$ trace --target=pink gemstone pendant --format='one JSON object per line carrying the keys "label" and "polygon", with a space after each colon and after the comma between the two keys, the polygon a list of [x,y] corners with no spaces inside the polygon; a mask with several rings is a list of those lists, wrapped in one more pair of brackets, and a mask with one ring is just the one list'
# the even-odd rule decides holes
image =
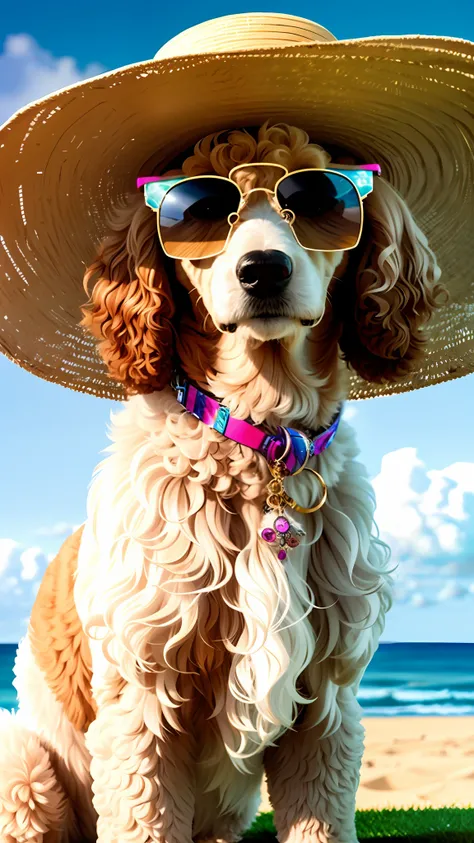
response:
{"label": "pink gemstone pendant", "polygon": [[289,551],[297,548],[305,534],[297,525],[292,524],[289,518],[284,513],[284,509],[274,512],[274,520],[260,529],[260,537],[268,544],[274,546],[275,553],[278,560],[283,563],[288,559]]}
{"label": "pink gemstone pendant", "polygon": [[300,543],[297,537],[292,535],[287,538],[286,542],[289,548],[294,548],[298,547]]}
{"label": "pink gemstone pendant", "polygon": [[274,526],[275,530],[279,533],[286,534],[290,529],[290,524],[287,518],[280,516],[275,519]]}

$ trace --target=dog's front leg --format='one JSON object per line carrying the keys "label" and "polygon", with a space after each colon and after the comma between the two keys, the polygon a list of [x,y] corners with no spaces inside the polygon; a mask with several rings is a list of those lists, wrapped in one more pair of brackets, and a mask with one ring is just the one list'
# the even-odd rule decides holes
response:
{"label": "dog's front leg", "polygon": [[286,732],[276,747],[268,749],[265,754],[265,765],[270,799],[275,811],[274,818],[278,840],[283,843],[358,843],[355,827],[355,798],[358,785],[363,745],[364,730],[360,722],[360,708],[350,689],[340,689],[338,697],[342,720],[338,730],[328,737],[318,737],[318,727],[307,730],[304,723],[295,731]]}
{"label": "dog's front leg", "polygon": [[86,741],[92,757],[91,768],[94,807],[98,814],[97,843],[151,843],[191,843],[194,808],[193,768],[187,736],[182,734],[178,736],[169,728],[165,729],[160,714],[160,707],[155,692],[125,684],[119,692],[103,691],[97,694],[98,710],[97,717],[88,730]]}

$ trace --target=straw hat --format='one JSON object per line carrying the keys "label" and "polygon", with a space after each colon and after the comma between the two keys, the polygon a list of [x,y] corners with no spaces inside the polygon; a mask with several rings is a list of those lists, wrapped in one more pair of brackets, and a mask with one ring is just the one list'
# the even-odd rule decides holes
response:
{"label": "straw hat", "polygon": [[406,200],[437,255],[452,300],[436,314],[430,327],[429,353],[421,370],[396,386],[382,387],[353,378],[351,398],[409,390],[474,372],[474,195],[474,44],[459,39],[415,36],[386,36],[340,41],[320,25],[291,15],[252,14],[224,17],[195,26],[168,42],[152,60],[120,68],[55,93],[20,110],[0,130],[0,348],[16,363],[37,375],[76,390],[111,398],[124,398],[122,387],[109,379],[92,340],[79,328],[80,305],[85,300],[81,278],[103,234],[108,209],[135,189],[135,178],[166,162],[210,131],[261,124],[268,118],[302,126],[316,142],[343,147],[365,161],[381,163],[383,174]]}

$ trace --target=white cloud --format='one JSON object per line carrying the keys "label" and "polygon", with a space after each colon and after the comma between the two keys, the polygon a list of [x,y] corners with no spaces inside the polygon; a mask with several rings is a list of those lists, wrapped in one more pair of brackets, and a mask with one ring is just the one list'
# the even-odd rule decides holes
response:
{"label": "white cloud", "polygon": [[48,564],[55,558],[66,537],[77,530],[81,525],[65,522],[59,522],[36,531],[44,536],[45,549],[39,545],[27,546],[11,538],[0,538],[0,641],[17,641],[24,634],[21,625],[21,617],[29,615]]}
{"label": "white cloud", "polygon": [[425,595],[419,592],[416,593],[411,596],[410,604],[416,608],[421,608],[429,605],[429,601]]}
{"label": "white cloud", "polygon": [[357,415],[357,411],[356,407],[354,403],[347,403],[344,408],[343,416],[346,421],[350,421],[351,420]]}
{"label": "white cloud", "polygon": [[[40,546],[33,546],[27,547],[10,538],[0,538],[0,641],[17,641],[24,633],[21,625],[23,616],[29,615],[48,564],[54,559],[63,543],[64,539],[60,534],[59,525],[55,525],[57,529],[52,528],[44,531],[46,535],[56,538],[57,549],[55,553],[46,554]],[[68,525],[68,533],[76,529],[76,525]]]}
{"label": "white cloud", "polygon": [[469,593],[469,589],[465,586],[454,580],[449,582],[439,591],[437,595],[437,599],[441,602],[452,599],[456,598],[460,598],[465,596]]}
{"label": "white cloud", "polygon": [[1,578],[0,579],[0,594],[10,594],[19,595],[23,592],[19,586],[19,582],[17,577],[13,576],[6,576]]}
{"label": "white cloud", "polygon": [[40,570],[41,565],[45,559],[45,557],[40,548],[32,547],[24,551],[20,556],[21,570],[20,575],[22,580],[34,580],[37,576]]}
{"label": "white cloud", "polygon": [[4,549],[5,553],[0,552],[0,561],[4,563],[0,568],[0,618],[4,613],[9,613],[16,607],[11,598],[12,594],[32,604],[36,585],[40,582],[48,563],[46,556],[39,547],[24,548],[17,542],[11,539],[0,539],[0,548]]}
{"label": "white cloud", "polygon": [[428,470],[413,448],[404,448],[384,455],[380,472],[373,481],[377,502],[376,519],[382,538],[391,546],[393,562],[399,565],[396,577],[396,599],[419,608],[438,602],[457,599],[474,593],[472,579],[474,572],[474,463],[459,462],[442,469]]}
{"label": "white cloud", "polygon": [[19,547],[18,543],[11,539],[0,539],[0,576],[7,570],[10,564],[12,557],[13,553],[17,547]]}
{"label": "white cloud", "polygon": [[6,538],[0,539],[0,561],[4,564],[0,569],[0,642],[6,641],[17,642],[24,633],[24,624],[22,619],[29,616],[43,576],[48,564],[48,560],[40,547],[27,547],[12,539]]}
{"label": "white cloud", "polygon": [[450,561],[440,567],[440,573],[444,576],[451,577],[455,577],[462,573],[462,565],[458,562],[454,561]]}
{"label": "white cloud", "polygon": [[25,33],[6,36],[3,51],[0,55],[0,125],[4,122],[17,110],[25,105],[50,93],[102,72],[105,68],[97,63],[91,63],[83,69],[79,68],[75,59],[68,57],[56,57],[39,46],[33,37]]}
{"label": "white cloud", "polygon": [[52,526],[46,527],[42,527],[35,531],[39,535],[51,537],[64,537],[72,533],[78,528],[77,525],[72,525],[66,522],[58,522]]}

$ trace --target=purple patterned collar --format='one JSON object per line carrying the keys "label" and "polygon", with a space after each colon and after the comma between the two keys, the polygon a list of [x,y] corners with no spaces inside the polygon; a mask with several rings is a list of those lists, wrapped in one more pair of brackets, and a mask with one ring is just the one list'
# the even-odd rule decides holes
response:
{"label": "purple patterned collar", "polygon": [[328,427],[314,431],[303,433],[294,429],[279,427],[276,434],[270,434],[261,427],[250,422],[233,418],[228,409],[214,398],[200,390],[188,381],[176,377],[172,385],[176,392],[178,402],[189,412],[201,421],[233,441],[252,448],[260,453],[271,463],[285,455],[283,461],[289,474],[295,473],[303,467],[311,456],[318,455],[328,448],[335,436],[342,414],[342,404]]}

